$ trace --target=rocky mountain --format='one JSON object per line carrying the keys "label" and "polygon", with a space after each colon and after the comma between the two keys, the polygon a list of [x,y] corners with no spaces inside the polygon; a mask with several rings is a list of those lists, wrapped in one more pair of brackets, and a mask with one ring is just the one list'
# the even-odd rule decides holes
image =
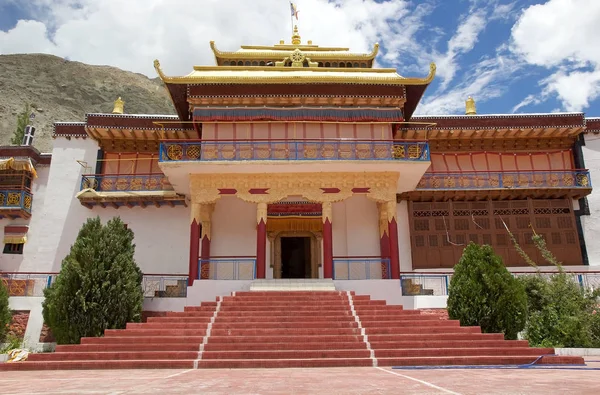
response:
{"label": "rocky mountain", "polygon": [[150,79],[146,76],[107,66],[94,66],[66,60],[56,56],[39,54],[20,54],[18,55],[0,55],[0,145],[7,145],[16,127],[17,117],[28,103],[36,114],[33,123],[37,128],[34,142],[34,146],[43,152],[50,152],[52,148],[52,126],[54,122],[61,121],[67,122],[84,121],[86,113],[98,112],[111,113],[117,96],[125,101],[125,113],[158,114],[175,114],[169,95],[159,78]]}

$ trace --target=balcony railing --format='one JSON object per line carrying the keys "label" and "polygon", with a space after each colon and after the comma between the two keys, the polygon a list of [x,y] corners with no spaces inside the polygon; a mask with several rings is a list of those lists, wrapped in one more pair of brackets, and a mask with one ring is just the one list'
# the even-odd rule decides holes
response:
{"label": "balcony railing", "polygon": [[32,201],[33,197],[31,193],[24,190],[14,189],[9,189],[5,190],[0,190],[0,208],[5,209],[21,209],[31,214]]}
{"label": "balcony railing", "polygon": [[230,257],[226,258],[213,258],[205,260],[199,260],[198,265],[198,276],[202,278],[216,280],[252,280],[256,278],[256,258],[242,257]]}
{"label": "balcony railing", "polygon": [[390,278],[390,260],[386,258],[356,257],[345,257],[341,258],[333,258],[333,278],[336,280],[356,280],[379,279],[386,279]]}
{"label": "balcony railing", "polygon": [[7,289],[10,297],[44,297],[43,290],[50,286],[58,273],[8,273],[4,272],[0,274],[0,280]]}
{"label": "balcony railing", "polygon": [[90,174],[82,176],[81,185],[81,190],[88,189],[93,189],[97,191],[110,192],[147,191],[168,191],[173,190],[173,188],[164,174],[147,174],[125,175]]}
{"label": "balcony railing", "polygon": [[187,289],[188,277],[184,275],[154,274],[148,274],[143,276],[142,289],[143,287],[144,297],[157,298],[183,298],[187,296]]}
{"label": "balcony railing", "polygon": [[550,170],[548,171],[514,171],[492,172],[483,171],[473,172],[440,172],[426,173],[421,179],[417,187],[418,190],[447,190],[470,189],[498,189],[551,188],[592,188],[590,174],[588,170]]}
{"label": "balcony railing", "polygon": [[[447,296],[450,282],[453,273],[408,273],[400,275],[402,292],[402,296],[420,296],[424,295],[433,296]],[[600,272],[565,272],[569,276],[582,287],[591,291],[600,288]],[[537,274],[534,272],[510,272],[515,277]],[[542,272],[538,275],[545,276],[550,276],[558,273],[557,272]]]}
{"label": "balcony railing", "polygon": [[255,140],[249,141],[239,140],[191,141],[161,142],[160,147],[160,162],[187,161],[198,161],[202,162],[219,161],[258,161],[262,160],[279,161],[314,160],[388,160],[411,161],[430,161],[428,142],[404,141],[323,139],[321,140]]}

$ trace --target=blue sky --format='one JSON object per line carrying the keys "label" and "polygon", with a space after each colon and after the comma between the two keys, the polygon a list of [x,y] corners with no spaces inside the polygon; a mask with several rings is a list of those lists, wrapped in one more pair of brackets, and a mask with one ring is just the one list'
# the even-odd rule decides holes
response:
{"label": "blue sky", "polygon": [[[438,73],[416,112],[422,114],[461,114],[464,110],[464,100],[470,95],[475,97],[479,114],[583,111],[589,116],[600,116],[600,0],[430,0],[416,1],[394,0],[298,0],[299,18],[298,23],[302,37],[324,46],[346,46],[357,52],[368,52],[376,41],[381,44],[378,66],[395,68],[403,76],[426,76],[431,61],[437,63]],[[169,75],[187,74],[195,64],[209,65],[215,62],[207,42],[214,39],[221,50],[235,50],[242,44],[273,44],[290,36],[289,0],[137,0],[0,0],[0,54],[44,52],[91,64],[106,64],[156,77],[151,62],[157,57]]]}

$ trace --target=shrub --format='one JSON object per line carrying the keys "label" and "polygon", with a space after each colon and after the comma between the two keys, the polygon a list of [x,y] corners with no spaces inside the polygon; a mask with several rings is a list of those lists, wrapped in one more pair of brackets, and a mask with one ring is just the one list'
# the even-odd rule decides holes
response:
{"label": "shrub", "polygon": [[600,321],[595,315],[597,293],[588,292],[576,282],[574,278],[562,272],[544,278],[539,274],[523,277],[518,280],[524,285],[528,296],[528,321],[525,328],[525,336],[533,346],[548,347],[599,347]]}
{"label": "shrub", "polygon": [[9,295],[8,290],[3,281],[0,278],[0,343],[3,342],[8,332],[9,328],[12,318],[12,314],[9,308]]}
{"label": "shrub", "polygon": [[454,274],[449,285],[448,312],[450,318],[460,320],[461,325],[479,325],[484,333],[504,333],[507,339],[516,339],[518,334],[525,327],[527,301],[524,287],[508,271],[503,265],[501,257],[495,254],[492,248],[487,245],[481,246],[471,242],[465,249],[459,262],[454,268]]}
{"label": "shrub", "polygon": [[133,258],[135,249],[133,232],[127,228],[119,218],[113,218],[104,227],[98,217],[87,221],[82,227],[70,252],[63,260],[61,270],[54,284],[44,291],[43,316],[59,344],[71,344],[78,343],[81,337],[101,336],[105,329],[115,329],[124,328],[127,322],[140,322],[143,297],[141,285],[142,275]]}

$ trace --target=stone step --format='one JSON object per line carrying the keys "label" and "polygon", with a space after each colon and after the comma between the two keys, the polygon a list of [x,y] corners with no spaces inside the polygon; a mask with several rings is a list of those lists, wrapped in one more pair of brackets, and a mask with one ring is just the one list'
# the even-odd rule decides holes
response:
{"label": "stone step", "polygon": [[197,329],[107,329],[104,334],[106,338],[111,337],[138,336],[204,336],[206,333],[206,328],[199,328]]}
{"label": "stone step", "polygon": [[363,336],[359,334],[333,335],[320,334],[318,335],[294,335],[286,334],[286,336],[272,336],[256,335],[252,336],[248,335],[227,335],[225,336],[212,334],[208,340],[208,344],[225,343],[250,344],[257,344],[261,343],[278,344],[284,343],[289,344],[301,345],[305,343],[312,343],[329,344],[355,342],[363,342]]}
{"label": "stone step", "polygon": [[353,350],[294,350],[290,351],[274,350],[246,351],[205,351],[202,355],[202,360],[227,359],[250,359],[254,360],[259,359],[309,359],[338,358],[370,358],[370,351],[366,349],[361,349]]}
{"label": "stone step", "polygon": [[375,350],[380,349],[385,350],[422,348],[464,348],[487,347],[521,347],[525,348],[528,347],[528,341],[524,340],[453,340],[449,339],[441,341],[435,340],[420,340],[398,341],[379,341],[370,339],[371,348]]}
{"label": "stone step", "polygon": [[204,360],[198,361],[198,367],[211,369],[224,368],[296,368],[351,367],[369,367],[374,365],[370,358],[334,358],[328,359],[320,358],[318,359],[256,359],[252,360],[246,359],[220,360]]}
{"label": "stone step", "polygon": [[83,361],[106,360],[112,361],[119,360],[193,360],[198,358],[199,351],[129,351],[123,352],[106,351],[102,352],[63,352],[45,353],[29,354],[28,361],[74,361],[78,360]]}
{"label": "stone step", "polygon": [[281,342],[273,343],[267,343],[263,342],[255,343],[212,343],[209,341],[204,347],[204,351],[254,351],[277,350],[285,351],[290,350],[340,350],[344,349],[365,350],[367,349],[365,343],[358,340],[347,342],[305,342],[285,343]]}
{"label": "stone step", "polygon": [[[415,357],[393,358],[378,358],[378,366],[439,366],[460,365],[464,366],[475,365],[520,365],[529,364],[535,361],[538,356],[463,356],[459,357],[455,356],[445,356],[441,357]],[[583,364],[583,358],[579,357],[561,357],[555,358],[545,357],[537,363],[544,364],[550,363],[565,364]]]}
{"label": "stone step", "polygon": [[216,320],[212,327],[212,330],[231,329],[279,329],[285,331],[286,334],[289,329],[330,328],[358,328],[358,322],[347,320],[335,322],[336,321],[318,321],[312,322],[308,321],[300,322],[253,322],[223,322],[219,320]]}
{"label": "stone step", "polygon": [[153,351],[166,351],[170,352],[185,351],[189,351],[198,352],[200,348],[200,343],[184,342],[180,343],[116,343],[94,344],[61,345],[56,345],[55,353],[71,352],[69,353],[82,352],[139,352],[152,350]]}
{"label": "stone step", "polygon": [[536,356],[553,354],[555,349],[549,348],[537,348],[521,347],[517,348],[513,347],[478,347],[456,348],[447,348],[425,348],[419,349],[415,348],[407,349],[379,349],[375,350],[375,358],[392,358],[415,357],[428,357],[463,356]]}
{"label": "stone step", "polygon": [[357,328],[284,328],[280,329],[276,328],[269,329],[263,328],[250,328],[244,329],[240,328],[230,329],[223,329],[213,328],[211,332],[211,336],[266,336],[281,337],[294,335],[297,336],[316,336],[333,335],[337,336],[348,335],[355,335],[360,334],[360,330]]}
{"label": "stone step", "polygon": [[182,344],[188,343],[200,345],[204,341],[204,336],[180,336],[170,335],[164,336],[157,335],[159,336],[114,336],[108,337],[86,338],[81,338],[81,344],[87,345],[106,344],[149,344],[162,343],[169,344],[173,343]]}
{"label": "stone step", "polygon": [[90,370],[113,369],[190,369],[194,367],[194,360],[100,360],[92,361],[89,360],[85,361],[27,361],[16,363],[6,363],[0,364],[0,371],[5,370],[25,371],[26,370]]}
{"label": "stone step", "polygon": [[398,327],[389,327],[365,328],[365,332],[369,337],[373,335],[380,335],[391,334],[395,335],[412,334],[435,334],[439,333],[443,334],[456,333],[481,333],[480,327],[462,327],[453,325],[451,326],[420,326]]}

